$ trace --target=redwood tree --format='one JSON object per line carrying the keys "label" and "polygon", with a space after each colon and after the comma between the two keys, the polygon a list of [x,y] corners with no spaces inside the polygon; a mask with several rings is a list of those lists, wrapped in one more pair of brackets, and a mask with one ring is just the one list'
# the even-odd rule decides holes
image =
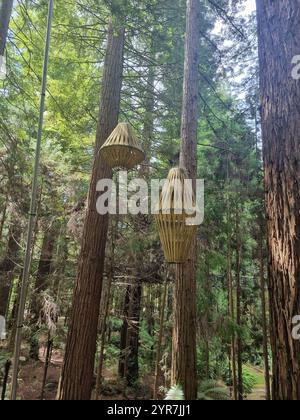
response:
{"label": "redwood tree", "polygon": [[139,363],[138,359],[139,351],[139,343],[140,321],[141,302],[142,294],[142,288],[141,284],[133,284],[131,292],[130,315],[130,321],[129,326],[127,332],[128,336],[127,340],[128,348],[128,354],[126,360],[126,381],[129,386],[133,386],[138,381],[139,377]]}
{"label": "redwood tree", "polygon": [[[174,301],[174,318],[172,364],[172,383],[182,385],[184,390],[185,398],[189,400],[197,398],[197,375],[196,352],[196,243],[192,245],[191,259],[187,263],[177,266]],[[181,136],[180,167],[185,168],[190,179],[196,179],[197,175],[197,137],[198,115],[199,67],[200,55],[200,0],[187,0],[187,22],[184,71],[183,102]]]}
{"label": "redwood tree", "polygon": [[6,253],[4,258],[0,264],[0,315],[5,317],[6,316],[9,303],[9,298],[12,285],[14,277],[14,271],[16,266],[18,253],[20,245],[21,229],[19,225],[16,223],[10,226],[7,248]]}
{"label": "redwood tree", "polygon": [[107,48],[102,85],[100,111],[96,139],[94,163],[90,185],[86,215],[83,231],[81,250],[77,277],[73,301],[72,313],[60,386],[57,399],[66,400],[87,400],[91,399],[97,336],[97,331],[104,265],[108,226],[108,215],[98,215],[96,208],[96,202],[99,195],[96,190],[96,186],[99,180],[111,178],[113,173],[106,163],[100,158],[99,149],[117,125],[119,113],[123,70],[123,57],[125,34],[124,28],[116,28],[111,21],[109,26]]}
{"label": "redwood tree", "polygon": [[129,315],[130,303],[131,285],[128,285],[126,288],[124,300],[123,311],[123,322],[120,333],[120,352],[118,369],[118,373],[120,378],[124,378],[125,374],[126,363],[127,341]]}
{"label": "redwood tree", "polygon": [[52,265],[55,243],[58,236],[58,226],[54,221],[44,234],[40,257],[31,303],[31,315],[30,322],[31,326],[30,349],[30,357],[34,360],[39,360],[39,343],[38,334],[39,328],[38,323],[43,305],[42,296],[42,292],[45,292],[49,285],[48,280]]}
{"label": "redwood tree", "polygon": [[300,81],[293,77],[293,58],[300,54],[300,2],[292,0],[257,0],[257,9],[259,48],[262,126],[265,173],[266,204],[268,231],[269,259],[269,281],[272,335],[271,340],[273,355],[273,398],[277,400],[300,400],[300,342],[292,338],[292,318],[300,313],[300,147],[300,109],[299,105],[300,91]]}
{"label": "redwood tree", "polygon": [[13,6],[13,0],[4,0],[0,2],[0,57],[4,55],[7,37],[8,32],[8,28],[11,15]]}

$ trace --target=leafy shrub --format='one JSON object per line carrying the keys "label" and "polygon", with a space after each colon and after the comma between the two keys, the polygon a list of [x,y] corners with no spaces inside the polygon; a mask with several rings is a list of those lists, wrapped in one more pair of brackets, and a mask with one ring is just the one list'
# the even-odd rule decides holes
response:
{"label": "leafy shrub", "polygon": [[[213,380],[204,381],[200,384],[198,398],[200,400],[229,400],[230,398],[229,394],[228,389],[218,382]],[[184,394],[181,386],[175,385],[168,391],[165,400],[184,400]]]}
{"label": "leafy shrub", "polygon": [[172,387],[167,393],[165,400],[184,400],[184,394],[181,386],[180,385],[176,385]]}
{"label": "leafy shrub", "polygon": [[7,352],[2,350],[0,350],[0,379],[3,379],[4,369],[6,362],[10,359],[11,355]]}
{"label": "leafy shrub", "polygon": [[201,383],[199,388],[198,399],[201,400],[229,400],[230,396],[228,390],[225,386],[214,380],[206,380]]}
{"label": "leafy shrub", "polygon": [[245,367],[243,370],[243,381],[244,397],[246,397],[252,393],[254,388],[256,384],[256,379],[254,375],[250,372],[248,368]]}

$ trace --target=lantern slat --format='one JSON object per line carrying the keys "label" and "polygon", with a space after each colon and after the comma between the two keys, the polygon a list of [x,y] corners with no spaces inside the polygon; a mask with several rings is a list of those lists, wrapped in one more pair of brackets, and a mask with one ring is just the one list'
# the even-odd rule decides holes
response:
{"label": "lantern slat", "polygon": [[142,162],[145,158],[145,154],[131,126],[127,123],[119,123],[101,148],[99,152],[103,158],[111,168],[118,168],[131,169]]}
{"label": "lantern slat", "polygon": [[[197,226],[188,224],[187,220],[191,218],[192,212],[196,213],[195,198],[192,189],[187,187],[184,182],[186,178],[184,169],[176,168],[170,171],[167,182],[162,191],[155,217],[160,237],[166,260],[170,263],[174,263],[181,264],[189,260],[190,250],[197,232]],[[183,208],[187,203],[191,203],[190,208]],[[182,214],[177,214],[181,210]]]}

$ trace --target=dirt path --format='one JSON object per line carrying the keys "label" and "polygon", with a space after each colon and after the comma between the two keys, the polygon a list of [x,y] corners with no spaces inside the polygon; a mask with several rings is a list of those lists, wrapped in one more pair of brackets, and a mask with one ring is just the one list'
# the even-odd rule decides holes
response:
{"label": "dirt path", "polygon": [[[36,362],[32,361],[27,361],[21,365],[19,387],[18,393],[21,400],[40,400],[41,388],[43,380],[44,372],[45,349],[41,348],[40,351],[40,361]],[[55,400],[59,379],[63,359],[61,353],[62,352],[54,351],[51,360],[49,367],[48,372],[45,390],[45,400]]]}
{"label": "dirt path", "polygon": [[248,396],[247,400],[256,400],[261,401],[266,400],[265,381],[265,376],[264,371],[262,368],[255,366],[247,366],[247,368],[250,372],[255,378],[256,380],[256,384],[254,389],[252,393]]}
{"label": "dirt path", "polygon": [[253,393],[246,399],[249,400],[254,400],[258,401],[257,400],[261,401],[266,400],[265,389],[258,388],[253,391]]}
{"label": "dirt path", "polygon": [[[41,395],[41,389],[44,375],[45,349],[41,347],[39,355],[39,361],[34,361],[26,360],[21,365],[19,381],[18,397],[22,400],[39,400]],[[110,370],[104,369],[104,387],[101,399],[106,400],[138,400],[151,399],[152,392],[153,378],[152,376],[148,376],[144,377],[140,386],[134,390],[127,389],[124,395],[124,390],[122,385],[117,377],[117,373]],[[51,362],[48,369],[44,398],[46,400],[55,400],[63,361],[63,356],[61,351],[54,351],[51,358]]]}

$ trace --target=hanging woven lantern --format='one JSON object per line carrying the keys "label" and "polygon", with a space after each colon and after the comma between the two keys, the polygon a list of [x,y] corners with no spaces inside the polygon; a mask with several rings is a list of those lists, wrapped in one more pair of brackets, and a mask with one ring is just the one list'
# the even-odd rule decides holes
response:
{"label": "hanging woven lantern", "polygon": [[100,153],[105,161],[106,161],[111,168],[118,168],[131,169],[140,163],[145,159],[145,154],[132,128],[129,124],[125,123],[119,123],[101,148]]}
{"label": "hanging woven lantern", "polygon": [[[156,213],[155,218],[158,228],[161,242],[167,262],[181,264],[185,262],[189,259],[191,247],[197,232],[197,225],[190,224],[190,220],[195,216],[195,197],[192,188],[186,188],[184,182],[186,178],[184,169],[176,168],[169,171],[168,180],[161,194],[159,204]],[[182,203],[191,203],[190,208],[184,210]],[[181,188],[177,189],[176,187],[178,181]],[[182,214],[176,214],[182,211]]]}

